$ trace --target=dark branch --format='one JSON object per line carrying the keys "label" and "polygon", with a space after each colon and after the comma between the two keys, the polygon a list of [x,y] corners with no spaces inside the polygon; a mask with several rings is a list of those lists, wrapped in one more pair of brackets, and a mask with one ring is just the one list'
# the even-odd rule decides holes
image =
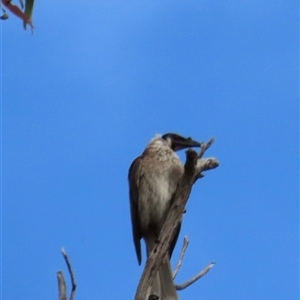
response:
{"label": "dark branch", "polygon": [[[67,254],[64,248],[62,248],[61,251],[67,265],[68,269],[71,279],[72,287],[71,291],[70,300],[74,300],[77,284],[76,284],[74,272],[71,264]],[[63,274],[60,270],[57,274],[59,285],[59,300],[66,300],[66,286]],[[61,299],[61,295],[65,297]],[[63,292],[64,294],[61,293]]]}

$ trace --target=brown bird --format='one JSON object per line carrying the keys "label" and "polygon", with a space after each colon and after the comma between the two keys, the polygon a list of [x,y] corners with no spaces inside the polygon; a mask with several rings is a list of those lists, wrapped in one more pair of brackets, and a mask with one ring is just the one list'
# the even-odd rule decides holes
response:
{"label": "brown bird", "polygon": [[[128,177],[129,181],[130,197],[131,216],[134,244],[139,264],[141,264],[141,250],[140,241],[142,238],[146,241],[147,257],[155,247],[162,227],[172,203],[177,186],[184,172],[184,166],[175,151],[191,147],[200,147],[200,143],[189,138],[185,138],[177,134],[169,133],[162,136],[157,136],[152,139],[142,154],[134,160],[130,167]],[[180,229],[180,224],[170,248],[168,257],[165,258],[157,273],[146,300],[150,294],[154,294],[158,296],[160,300],[179,300],[174,284],[170,264],[170,259],[178,237]]]}

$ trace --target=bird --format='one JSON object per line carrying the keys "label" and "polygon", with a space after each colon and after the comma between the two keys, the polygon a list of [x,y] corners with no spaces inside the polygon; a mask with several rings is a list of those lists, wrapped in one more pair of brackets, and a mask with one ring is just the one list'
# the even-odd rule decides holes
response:
{"label": "bird", "polygon": [[[144,239],[146,246],[147,258],[158,243],[158,238],[163,225],[173,201],[175,192],[178,184],[184,172],[184,166],[176,152],[183,149],[193,147],[200,147],[201,144],[189,137],[187,138],[175,133],[169,133],[162,135],[157,135],[151,139],[143,153],[132,162],[128,174],[130,205],[133,239],[139,265],[141,264],[142,258],[140,240]],[[170,259],[179,235],[181,224],[179,224],[177,231],[170,247],[168,255],[163,261],[155,277],[146,299],[152,294],[158,296],[160,300],[179,300],[174,283],[170,263]]]}

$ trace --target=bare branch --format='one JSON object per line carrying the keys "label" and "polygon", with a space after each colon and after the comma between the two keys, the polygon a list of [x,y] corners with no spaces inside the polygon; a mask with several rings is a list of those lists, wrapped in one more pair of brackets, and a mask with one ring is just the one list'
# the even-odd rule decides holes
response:
{"label": "bare branch", "polygon": [[202,158],[207,149],[214,143],[215,139],[214,137],[212,138],[211,138],[209,142],[206,143],[202,142],[201,145],[201,149],[198,155],[198,158]]}
{"label": "bare branch", "polygon": [[215,139],[211,139],[207,144],[202,143],[201,153],[197,154],[194,150],[190,149],[186,150],[186,161],[184,167],[184,173],[179,184],[178,185],[175,193],[174,200],[159,236],[157,246],[150,254],[148,258],[135,295],[135,300],[145,300],[147,296],[147,289],[152,286],[154,278],[162,261],[166,256],[170,247],[171,241],[172,241],[181,219],[193,185],[197,179],[201,177],[201,171],[208,170],[218,166],[218,162],[215,158],[207,159],[201,159],[205,152],[211,145]]}
{"label": "bare branch", "polygon": [[147,292],[148,287],[152,285],[154,278],[163,259],[167,254],[172,240],[178,227],[178,225],[181,219],[187,200],[189,196],[194,179],[194,175],[196,167],[197,158],[197,154],[194,150],[190,149],[186,151],[187,160],[186,158],[185,169],[184,174],[177,188],[174,199],[174,203],[171,207],[158,239],[159,242],[157,246],[150,254],[148,258],[140,281],[137,290],[135,297],[135,300],[143,300],[146,298]]}
{"label": "bare branch", "polygon": [[72,287],[71,291],[70,300],[74,300],[77,284],[76,284],[74,272],[71,264],[67,254],[64,248],[62,248],[61,251],[64,258],[66,262],[69,272],[71,279]]}
{"label": "bare branch", "polygon": [[213,157],[209,157],[211,158],[202,158],[198,159],[196,168],[197,172],[196,172],[194,184],[199,178],[203,178],[204,176],[205,175],[201,173],[204,171],[207,171],[215,168],[219,166],[219,163],[217,159]]}
{"label": "bare branch", "polygon": [[59,296],[59,300],[65,300],[67,299],[66,292],[66,285],[64,277],[62,271],[58,271],[57,273],[58,285]]}
{"label": "bare branch", "polygon": [[186,288],[201,278],[210,271],[210,270],[215,264],[215,262],[212,262],[207,266],[199,273],[191,279],[186,282],[183,284],[179,285],[175,285],[177,291],[178,290],[182,290]]}
{"label": "bare branch", "polygon": [[189,244],[189,241],[187,236],[184,237],[184,242],[181,250],[178,262],[173,272],[173,278],[174,280],[177,275],[182,264],[184,255],[185,255],[186,250]]}
{"label": "bare branch", "polygon": [[166,256],[181,219],[193,185],[197,179],[201,177],[201,172],[208,169],[216,168],[219,164],[216,158],[205,159],[201,159],[207,149],[211,146],[215,139],[211,139],[207,144],[202,143],[201,153],[197,154],[194,150],[190,149],[186,150],[186,161],[184,167],[184,173],[178,185],[174,196],[174,200],[159,236],[157,247],[150,253],[136,292],[135,300],[142,300],[146,299],[147,292],[148,288],[152,286],[154,278],[162,261]]}

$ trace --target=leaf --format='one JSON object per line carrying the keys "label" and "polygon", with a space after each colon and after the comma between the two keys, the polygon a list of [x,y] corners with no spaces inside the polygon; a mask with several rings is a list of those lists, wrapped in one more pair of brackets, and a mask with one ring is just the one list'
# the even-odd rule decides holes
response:
{"label": "leaf", "polygon": [[[11,4],[11,1],[9,0],[2,0],[3,5],[15,15],[23,20],[25,23],[30,25],[31,29],[33,29],[34,28],[32,23],[31,18],[29,19],[26,14],[22,12],[22,11],[18,6]],[[32,13],[32,8],[31,11]]]}
{"label": "leaf", "polygon": [[[34,2],[34,0],[25,0],[25,11],[24,11],[26,18],[27,16],[27,21],[28,22],[24,21],[23,22],[24,29],[26,29],[27,22],[29,25],[32,24],[32,17]],[[32,26],[31,26],[32,28],[34,27]]]}

